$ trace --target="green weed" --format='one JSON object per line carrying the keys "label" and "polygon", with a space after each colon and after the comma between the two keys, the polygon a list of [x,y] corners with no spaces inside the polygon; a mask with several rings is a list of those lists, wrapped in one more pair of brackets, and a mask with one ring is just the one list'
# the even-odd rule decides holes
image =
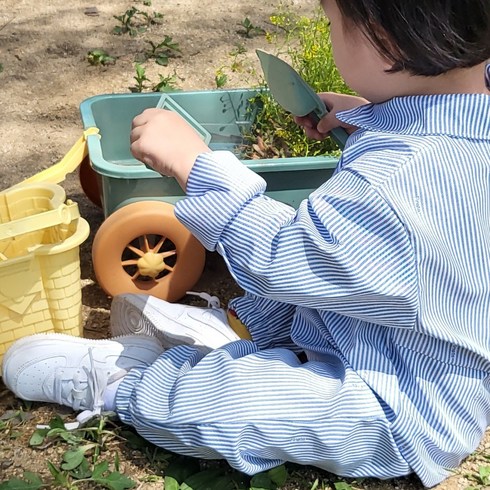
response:
{"label": "green weed", "polygon": [[247,16],[244,20],[239,23],[240,28],[237,32],[247,38],[251,38],[258,35],[265,35],[265,30],[253,24]]}
{"label": "green weed", "polygon": [[165,36],[164,40],[159,43],[155,43],[151,40],[145,41],[150,45],[150,49],[145,52],[146,58],[149,59],[154,59],[156,63],[162,66],[167,66],[169,61],[170,57],[174,56],[181,51],[178,43],[174,42],[171,36]]}
{"label": "green weed", "polygon": [[145,91],[162,92],[169,92],[178,90],[178,80],[179,78],[176,73],[166,76],[158,74],[160,80],[154,84],[148,76],[147,76],[145,67],[137,62],[135,65],[135,74],[133,77],[136,83],[128,88],[132,93],[140,93]]}
{"label": "green weed", "polygon": [[152,24],[160,23],[163,18],[163,14],[156,12],[151,13],[141,10],[134,6],[126,10],[124,14],[113,17],[120,23],[114,27],[112,32],[117,35],[129,34],[131,36],[135,36],[146,31]]}
{"label": "green weed", "polygon": [[[486,489],[490,488],[490,466],[485,464],[480,464],[476,473],[469,474],[465,475],[469,481],[475,482],[476,486],[470,486],[465,488],[465,490],[475,490]],[[486,456],[487,459],[490,459],[490,456]]]}
{"label": "green weed", "polygon": [[174,74],[165,76],[158,73],[159,78],[159,82],[153,84],[151,90],[154,92],[170,92],[178,90],[178,80],[179,78],[174,71]]}
{"label": "green weed", "polygon": [[96,49],[90,50],[87,54],[87,60],[91,65],[95,66],[106,65],[115,63],[116,59],[110,55],[103,49]]}
{"label": "green weed", "polygon": [[117,453],[112,452],[108,455],[112,461],[111,465],[102,456],[108,452],[107,448],[109,443],[119,438],[116,426],[108,427],[110,423],[110,414],[98,419],[94,419],[93,424],[73,430],[68,430],[59,416],[54,417],[47,427],[35,430],[30,439],[29,444],[35,448],[42,448],[53,445],[66,445],[67,449],[61,453],[61,460],[56,462],[48,460],[47,467],[52,477],[50,481],[43,480],[41,476],[32,472],[24,472],[23,478],[13,478],[0,484],[0,490],[32,490],[54,486],[72,490],[76,489],[88,482],[95,484],[102,488],[114,490],[121,490],[133,488],[137,484],[119,471],[119,457]]}
{"label": "green weed", "polygon": [[226,84],[228,81],[228,77],[223,68],[219,68],[215,73],[215,83],[217,88],[223,88]]}
{"label": "green weed", "polygon": [[150,81],[146,74],[146,70],[141,64],[137,63],[135,65],[135,74],[133,78],[136,82],[135,85],[129,87],[130,91],[136,93],[140,93],[150,86],[145,83]]}

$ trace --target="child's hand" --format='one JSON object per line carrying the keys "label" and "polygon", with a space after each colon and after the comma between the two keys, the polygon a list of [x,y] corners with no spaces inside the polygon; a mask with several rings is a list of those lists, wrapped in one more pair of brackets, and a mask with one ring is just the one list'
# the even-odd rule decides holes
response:
{"label": "child's hand", "polygon": [[338,127],[344,128],[349,134],[355,131],[357,127],[339,121],[336,117],[336,113],[346,110],[352,109],[370,102],[365,99],[360,97],[330,92],[318,94],[325,103],[329,111],[316,125],[308,116],[300,117],[295,117],[296,123],[304,128],[306,135],[310,138],[320,140],[324,139],[333,128]]}
{"label": "child's hand", "polygon": [[130,135],[130,149],[134,157],[146,164],[161,174],[166,176],[175,177],[185,191],[188,177],[198,154],[211,151],[195,130],[178,114],[168,110],[152,108],[146,110],[141,114],[134,118]]}

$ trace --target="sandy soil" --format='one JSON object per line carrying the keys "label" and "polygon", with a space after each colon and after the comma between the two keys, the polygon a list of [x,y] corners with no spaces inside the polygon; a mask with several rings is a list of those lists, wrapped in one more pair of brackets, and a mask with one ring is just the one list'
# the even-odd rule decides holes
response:
{"label": "sandy soil", "polygon": [[[213,0],[154,0],[150,8],[130,0],[107,0],[97,4],[87,0],[53,0],[46,2],[35,0],[1,0],[0,12],[0,188],[4,189],[58,162],[82,134],[78,105],[88,97],[106,93],[126,93],[134,82],[134,62],[148,47],[147,40],[161,42],[166,34],[181,47],[181,56],[171,60],[166,68],[151,62],[145,63],[147,75],[152,82],[157,82],[159,73],[165,76],[176,75],[178,87],[184,90],[215,88],[215,72],[223,66],[229,77],[226,87],[245,87],[253,83],[249,72],[258,67],[253,50],[258,47],[267,48],[267,40],[262,36],[246,38],[238,32],[242,21],[247,17],[256,26],[270,31],[269,17],[279,3],[272,0],[249,0],[245,2],[217,2]],[[69,197],[78,203],[82,214],[91,224],[91,236],[81,247],[81,255],[84,328],[86,337],[107,337],[110,301],[97,284],[93,275],[90,252],[94,233],[104,218],[100,209],[91,203],[82,192],[76,172],[69,175],[63,184]],[[28,449],[26,436],[11,440],[0,439],[0,481],[25,470],[46,472],[45,453]],[[229,276],[220,258],[214,254],[208,254],[204,275],[195,289],[211,291],[225,301],[241,292]],[[163,13],[162,24],[152,26],[146,33],[134,37],[112,35],[113,27],[120,24],[113,16],[122,14],[132,6],[150,12]],[[471,459],[455,476],[438,486],[438,490],[463,489],[473,483],[463,475],[476,470],[476,463]],[[403,479],[387,483],[365,481],[358,488],[397,488],[403,490],[421,488],[415,479]],[[103,49],[118,60],[115,64],[107,66],[91,66],[85,57],[91,49]],[[34,416],[26,428],[32,428],[36,422],[46,422],[53,412],[52,407],[35,404],[32,412]],[[238,45],[245,46],[246,52],[242,57],[244,70],[232,73],[230,52]],[[126,473],[137,478],[145,472],[129,455],[123,462]],[[12,396],[0,385],[0,413],[17,404]],[[295,0],[290,9],[310,12],[316,5],[315,1]],[[481,447],[486,453],[490,453],[490,436]]]}

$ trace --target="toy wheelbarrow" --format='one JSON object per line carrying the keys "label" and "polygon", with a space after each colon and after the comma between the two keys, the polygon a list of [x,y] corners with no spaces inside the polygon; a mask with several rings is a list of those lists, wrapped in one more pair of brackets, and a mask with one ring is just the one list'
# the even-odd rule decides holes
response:
{"label": "toy wheelbarrow", "polygon": [[[175,179],[160,175],[135,159],[130,152],[129,135],[133,118],[148,108],[162,107],[178,111],[197,131],[212,150],[229,150],[241,158],[243,147],[249,144],[249,133],[259,108],[253,101],[260,90],[254,89],[234,89],[178,92],[163,95],[156,93],[98,95],[85,100],[79,105],[85,134],[61,162],[28,180],[44,179],[58,182],[79,165],[81,186],[88,198],[102,208],[105,219],[95,234],[92,249],[93,266],[97,282],[109,296],[125,293],[145,293],[170,301],[178,301],[199,279],[205,266],[205,250],[195,237],[174,216],[174,204],[185,195]],[[295,207],[322,183],[329,179],[337,165],[338,158],[328,156],[267,158],[241,161],[267,181],[267,196]]]}

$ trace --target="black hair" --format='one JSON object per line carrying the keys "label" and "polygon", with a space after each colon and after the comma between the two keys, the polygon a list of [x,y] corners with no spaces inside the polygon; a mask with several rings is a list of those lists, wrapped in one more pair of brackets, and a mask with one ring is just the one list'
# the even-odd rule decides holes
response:
{"label": "black hair", "polygon": [[397,72],[405,70],[414,75],[435,76],[456,68],[469,68],[490,59],[490,0],[336,0],[340,11],[349,26],[349,21],[362,31],[383,57],[392,63],[391,72]]}

